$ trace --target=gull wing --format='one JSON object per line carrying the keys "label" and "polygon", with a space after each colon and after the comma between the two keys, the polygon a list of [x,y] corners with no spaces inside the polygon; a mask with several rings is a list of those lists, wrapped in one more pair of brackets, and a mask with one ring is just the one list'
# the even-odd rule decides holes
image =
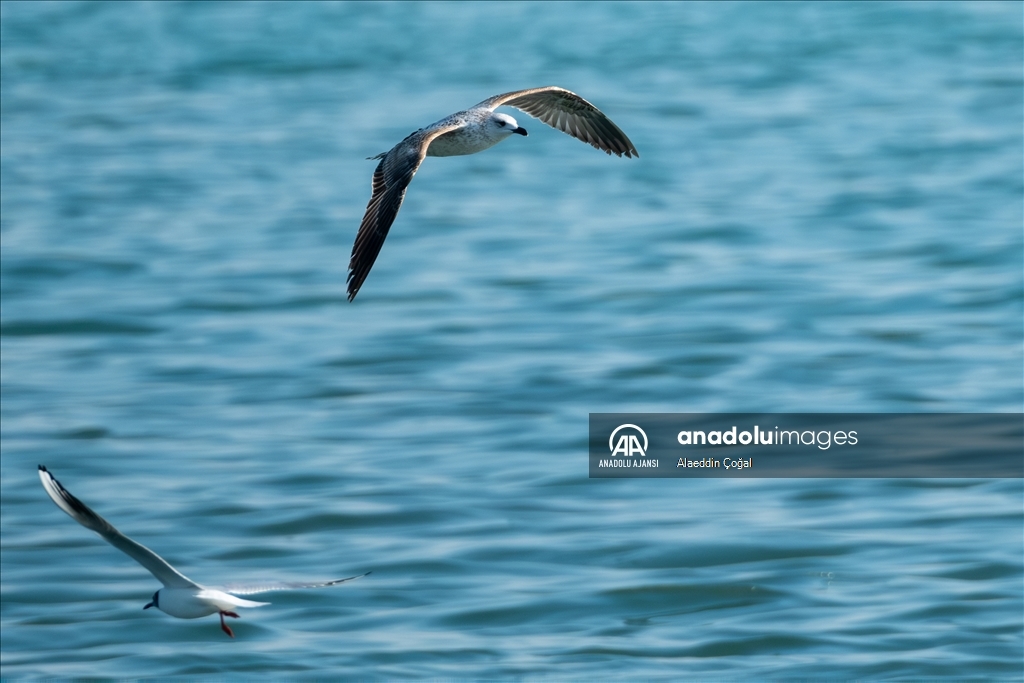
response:
{"label": "gull wing", "polygon": [[237,595],[246,595],[276,591],[315,588],[331,586],[358,579],[370,575],[370,571],[360,575],[334,580],[319,582],[276,582],[246,585],[230,585],[219,588],[225,592]]}
{"label": "gull wing", "polygon": [[39,474],[43,487],[54,503],[81,525],[99,534],[113,546],[131,557],[149,571],[167,588],[199,588],[200,586],[180,573],[153,551],[127,537],[65,489],[48,471],[45,466],[39,465]]}
{"label": "gull wing", "polygon": [[483,101],[474,107],[492,110],[499,106],[509,106],[520,110],[559,130],[610,154],[640,157],[636,148],[624,133],[599,109],[575,93],[555,85],[500,94]]}
{"label": "gull wing", "polygon": [[453,123],[435,128],[421,129],[411,134],[383,156],[373,175],[371,196],[354,243],[350,260],[347,282],[348,301],[353,300],[367,276],[398,213],[410,182],[424,159],[429,145],[436,137],[461,127],[463,123]]}

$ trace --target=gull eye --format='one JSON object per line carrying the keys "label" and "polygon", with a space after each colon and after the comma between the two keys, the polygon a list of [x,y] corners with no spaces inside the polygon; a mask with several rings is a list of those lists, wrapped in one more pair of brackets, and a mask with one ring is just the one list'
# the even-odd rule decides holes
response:
{"label": "gull eye", "polygon": [[498,123],[499,126],[504,127],[506,124],[507,123],[503,120],[499,120]]}

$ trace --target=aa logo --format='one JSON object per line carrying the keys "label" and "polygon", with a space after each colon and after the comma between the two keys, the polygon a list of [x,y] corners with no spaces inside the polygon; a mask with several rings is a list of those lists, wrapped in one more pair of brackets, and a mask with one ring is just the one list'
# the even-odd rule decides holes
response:
{"label": "aa logo", "polygon": [[[648,446],[648,439],[646,433],[638,426],[631,424],[622,424],[611,433],[609,440],[609,446],[612,456],[620,455],[629,457],[634,456],[645,457]],[[642,446],[637,436],[642,437]]]}

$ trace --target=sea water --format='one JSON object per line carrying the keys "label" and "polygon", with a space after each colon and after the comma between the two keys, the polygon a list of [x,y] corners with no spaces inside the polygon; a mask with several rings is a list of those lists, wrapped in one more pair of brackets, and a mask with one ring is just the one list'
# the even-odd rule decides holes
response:
{"label": "sea water", "polygon": [[[1024,496],[1020,479],[590,480],[586,474],[589,412],[1021,412],[1023,403],[1022,12],[1021,3],[471,4],[0,3],[1,452],[3,677],[416,679],[1021,678],[1024,653]],[[370,193],[373,157],[418,128],[500,92],[551,84],[572,89],[605,111],[638,147],[640,159],[612,158],[511,109],[528,132],[476,156],[426,160],[356,302],[344,297],[349,252]],[[39,463],[112,523],[203,584],[371,576],[336,588],[271,594],[272,606],[243,611],[231,641],[211,618],[185,622],[143,607],[159,584],[142,568],[67,517],[48,500],[35,475]]]}

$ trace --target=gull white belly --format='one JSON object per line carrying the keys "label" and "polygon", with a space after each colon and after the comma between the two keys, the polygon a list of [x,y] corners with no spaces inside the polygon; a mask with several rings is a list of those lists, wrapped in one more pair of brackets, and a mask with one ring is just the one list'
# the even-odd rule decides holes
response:
{"label": "gull white belly", "polygon": [[198,618],[214,614],[222,610],[231,610],[231,604],[225,601],[222,608],[209,598],[199,598],[200,593],[209,593],[207,589],[176,589],[164,588],[159,591],[159,601],[156,606],[162,611],[172,616],[187,619]]}
{"label": "gull white belly", "polygon": [[492,147],[507,136],[493,137],[484,135],[473,128],[463,128],[440,136],[433,140],[428,147],[426,155],[440,157],[474,154]]}
{"label": "gull white belly", "polygon": [[189,588],[175,589],[163,588],[158,593],[159,597],[156,606],[169,615],[187,619],[198,618],[220,612],[231,612],[237,608],[257,607],[267,604],[243,599],[219,590],[208,588]]}

